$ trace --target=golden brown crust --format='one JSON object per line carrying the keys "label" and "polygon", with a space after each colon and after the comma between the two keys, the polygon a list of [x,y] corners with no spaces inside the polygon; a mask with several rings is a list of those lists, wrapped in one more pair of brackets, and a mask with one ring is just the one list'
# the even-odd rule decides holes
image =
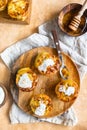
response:
{"label": "golden brown crust", "polygon": [[[53,73],[59,70],[60,63],[59,58],[54,55],[51,55],[47,52],[41,52],[43,53],[39,53],[36,58],[35,61],[35,69],[36,67],[38,71],[42,74],[48,74]],[[53,60],[55,64],[52,66],[50,66],[48,67],[46,72],[40,71],[38,68],[38,66],[40,66],[44,60],[49,59],[49,58]]]}
{"label": "golden brown crust", "polygon": [[[78,93],[78,85],[75,81],[71,80],[63,80],[61,81],[56,85],[55,92],[56,93],[58,98],[63,101],[65,102],[73,100],[77,97]],[[59,90],[60,86],[62,86],[66,89],[71,86],[75,88],[75,90],[74,94],[69,95],[71,96],[65,95],[65,93],[64,92],[60,92]]]}
{"label": "golden brown crust", "polygon": [[1,11],[5,10],[6,6],[7,6],[8,0],[0,0],[0,11]]}
{"label": "golden brown crust", "polygon": [[30,104],[32,112],[35,114],[36,113],[34,113],[37,107],[39,107],[40,103],[40,101],[44,101],[43,102],[46,106],[46,110],[44,115],[42,116],[47,115],[51,112],[51,111],[53,107],[52,101],[50,97],[48,95],[44,94],[37,94],[39,95],[34,95],[31,99]]}
{"label": "golden brown crust", "polygon": [[27,0],[19,0],[21,1],[17,0],[11,0],[8,4],[8,14],[10,17],[15,19],[24,21],[27,17],[28,15],[29,1]]}
{"label": "golden brown crust", "polygon": [[[19,69],[16,75],[16,83],[17,87],[21,90],[24,91],[28,92],[26,91],[31,91],[36,87],[37,83],[37,75],[33,72],[32,71],[29,67],[25,67],[27,68],[23,68]],[[24,73],[27,73],[30,79],[33,81],[32,86],[31,88],[22,88],[22,87],[18,85],[18,82],[20,78]]]}

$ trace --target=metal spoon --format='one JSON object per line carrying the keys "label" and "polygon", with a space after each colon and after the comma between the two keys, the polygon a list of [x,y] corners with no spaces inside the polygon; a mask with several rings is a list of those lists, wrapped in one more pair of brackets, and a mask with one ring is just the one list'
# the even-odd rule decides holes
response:
{"label": "metal spoon", "polygon": [[[52,35],[54,40],[54,44],[55,43],[58,55],[59,58],[61,63],[60,70],[59,70],[61,78],[63,78],[65,80],[69,78],[69,71],[67,67],[65,66],[62,54],[60,47],[59,41],[58,38],[56,31],[57,30],[52,30]],[[64,75],[64,73],[65,73],[65,74]]]}

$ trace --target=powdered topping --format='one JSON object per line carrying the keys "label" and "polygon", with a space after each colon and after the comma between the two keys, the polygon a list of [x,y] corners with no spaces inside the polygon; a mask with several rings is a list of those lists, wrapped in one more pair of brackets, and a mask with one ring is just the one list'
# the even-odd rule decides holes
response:
{"label": "powdered topping", "polygon": [[69,97],[72,93],[73,95],[75,91],[75,88],[72,86],[70,86],[66,89],[62,84],[59,89],[59,92],[64,92],[66,96],[67,94]]}
{"label": "powdered topping", "polygon": [[32,86],[32,81],[29,77],[27,73],[24,73],[20,78],[18,84],[21,88],[31,88]]}
{"label": "powdered topping", "polygon": [[35,112],[35,114],[39,116],[43,116],[44,115],[46,110],[46,105],[42,102],[44,101],[39,101],[40,104],[39,105],[36,109]]}
{"label": "powdered topping", "polygon": [[38,69],[41,71],[46,72],[47,71],[47,67],[52,66],[55,64],[53,60],[51,59],[46,59],[46,61],[45,59],[39,67],[38,65]]}

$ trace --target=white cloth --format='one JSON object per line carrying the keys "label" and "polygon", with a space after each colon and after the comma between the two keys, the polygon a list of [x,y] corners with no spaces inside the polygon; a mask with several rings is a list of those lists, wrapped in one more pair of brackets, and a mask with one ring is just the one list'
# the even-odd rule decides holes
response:
{"label": "white cloth", "polygon": [[[61,50],[69,54],[77,65],[79,70],[81,79],[82,79],[84,75],[87,71],[87,33],[84,34],[84,35],[77,37],[71,37],[62,32],[57,25],[56,19],[53,20],[48,22],[38,27],[38,33],[36,33],[30,36],[29,37],[18,42],[8,48],[0,54],[4,62],[10,70],[13,64],[18,57],[25,52],[33,48],[41,46],[49,46],[54,47],[53,38],[52,40],[51,30],[55,28],[57,30],[58,36],[60,40],[60,44]],[[10,116],[11,123],[24,123],[33,122],[37,122],[43,120],[41,121],[46,121],[58,124],[68,125],[72,126],[77,124],[77,119],[76,115],[71,107],[68,111],[61,115],[53,118],[43,119],[41,119],[41,120],[31,116],[32,115],[28,115],[19,109],[15,103],[13,103],[12,107],[9,114]],[[16,92],[12,90],[12,92],[13,98],[17,99],[17,94]]]}
{"label": "white cloth", "polygon": [[35,122],[39,122],[46,121],[52,123],[58,124],[62,124],[68,126],[66,125],[70,126],[73,126],[77,124],[78,120],[77,119],[74,111],[73,108],[71,108],[63,114],[62,115],[51,118],[39,119],[30,115],[29,115],[25,113],[21,110],[20,109],[14,102],[11,108],[9,116],[10,115],[11,122],[12,124],[19,123],[24,123]]}

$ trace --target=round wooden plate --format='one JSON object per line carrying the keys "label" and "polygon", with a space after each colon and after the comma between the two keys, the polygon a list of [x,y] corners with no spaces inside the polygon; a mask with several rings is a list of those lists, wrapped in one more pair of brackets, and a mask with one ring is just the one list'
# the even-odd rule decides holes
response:
{"label": "round wooden plate", "polygon": [[[73,104],[76,99],[75,99],[72,101],[68,102],[64,102],[58,99],[55,93],[55,87],[56,85],[60,80],[61,79],[59,73],[57,72],[54,74],[46,75],[42,75],[37,72],[39,71],[34,70],[34,72],[36,72],[38,76],[38,82],[37,86],[33,91],[29,92],[24,92],[20,90],[16,90],[18,91],[17,104],[23,111],[34,116],[37,116],[33,114],[30,107],[29,103],[32,96],[38,94],[42,93],[43,95],[44,93],[46,94],[52,99],[53,105],[53,109],[49,115],[45,116],[42,117],[51,117],[56,116],[64,112]],[[51,54],[57,55],[57,53],[56,49],[55,49],[48,47],[38,47],[40,48],[36,48],[29,51],[25,53],[20,57],[19,57],[15,63],[12,68],[12,72],[14,76],[15,77],[15,75],[18,69],[22,68],[23,67],[28,67],[33,68],[34,64],[35,56],[36,58],[37,54],[43,51],[49,52]],[[69,56],[63,53],[63,56],[65,64],[67,65],[70,72],[70,79],[74,80],[78,85],[78,91],[79,93],[80,85],[80,79],[78,71],[75,65]],[[15,78],[14,79],[12,75],[11,80],[12,80],[11,84],[11,87],[15,87],[16,89],[18,88],[14,85],[15,83]]]}

